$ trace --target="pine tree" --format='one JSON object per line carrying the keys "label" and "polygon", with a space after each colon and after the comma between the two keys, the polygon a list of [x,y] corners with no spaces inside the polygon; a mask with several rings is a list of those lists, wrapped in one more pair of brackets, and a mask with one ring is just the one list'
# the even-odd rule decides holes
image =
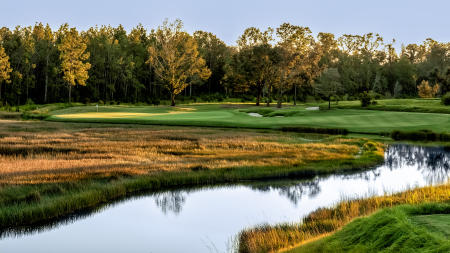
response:
{"label": "pine tree", "polygon": [[71,88],[77,84],[85,86],[88,78],[88,71],[91,67],[90,63],[86,62],[89,58],[90,54],[85,52],[87,47],[85,39],[81,36],[75,28],[71,28],[69,29],[67,23],[60,28],[58,32],[61,39],[60,43],[58,44],[58,48],[60,52],[61,66],[63,73],[63,80],[67,83],[69,90],[69,104],[71,101]]}

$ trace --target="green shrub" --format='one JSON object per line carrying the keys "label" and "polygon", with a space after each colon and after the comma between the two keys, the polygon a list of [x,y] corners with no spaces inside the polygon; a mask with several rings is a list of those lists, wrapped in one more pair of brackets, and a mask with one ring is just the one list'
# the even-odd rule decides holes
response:
{"label": "green shrub", "polygon": [[372,98],[368,92],[364,92],[360,94],[360,99],[362,108],[363,107],[367,107],[372,104]]}
{"label": "green shrub", "polygon": [[391,138],[395,140],[401,140],[422,141],[450,141],[450,134],[448,133],[436,133],[429,130],[411,131],[402,131],[396,130],[391,133]]}
{"label": "green shrub", "polygon": [[450,105],[450,92],[447,92],[446,94],[442,96],[441,101],[443,105]]}
{"label": "green shrub", "polygon": [[304,127],[282,127],[281,130],[283,131],[290,132],[309,133],[327,134],[336,135],[346,135],[348,134],[348,130],[347,129],[339,128],[324,128]]}

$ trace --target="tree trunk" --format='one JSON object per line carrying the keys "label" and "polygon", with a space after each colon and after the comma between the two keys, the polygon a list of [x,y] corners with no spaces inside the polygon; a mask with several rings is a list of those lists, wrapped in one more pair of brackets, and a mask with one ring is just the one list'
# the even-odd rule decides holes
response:
{"label": "tree trunk", "polygon": [[277,104],[277,108],[282,108],[282,92],[280,87],[279,91]]}
{"label": "tree trunk", "polygon": [[297,85],[294,85],[294,107],[296,105],[297,91]]}
{"label": "tree trunk", "polygon": [[69,96],[69,105],[71,102],[71,90],[72,86],[73,85],[69,84],[69,94],[68,92]]}
{"label": "tree trunk", "polygon": [[257,98],[256,102],[256,106],[259,106],[260,104],[261,97],[262,89],[258,89]]}
{"label": "tree trunk", "polygon": [[171,93],[171,106],[175,106],[176,105],[175,102],[175,94],[173,93]]}
{"label": "tree trunk", "polygon": [[49,58],[48,53],[46,59],[46,64],[45,79],[44,96],[44,103],[48,102],[47,101],[47,97],[48,81],[48,70]]}

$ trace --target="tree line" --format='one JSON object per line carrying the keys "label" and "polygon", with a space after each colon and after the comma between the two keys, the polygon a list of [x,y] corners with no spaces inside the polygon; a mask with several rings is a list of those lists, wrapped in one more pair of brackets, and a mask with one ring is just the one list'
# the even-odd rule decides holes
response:
{"label": "tree line", "polygon": [[29,27],[0,28],[0,104],[18,105],[27,103],[78,102],[148,103],[159,104],[159,100],[170,100],[173,106],[177,98],[216,100],[232,97],[268,104],[275,100],[280,108],[283,101],[304,101],[309,97],[328,100],[358,99],[362,97],[430,97],[442,95],[450,91],[450,43],[427,39],[421,44],[403,45],[399,54],[394,48],[395,40],[386,43],[380,35],[371,33],[360,35],[346,34],[336,38],[333,34],[320,32],[315,37],[309,28],[285,23],[276,28],[259,29],[254,27],[247,28],[237,41],[237,46],[229,46],[210,32],[198,31],[191,34],[184,31],[182,22],[178,19],[172,23],[165,21],[160,27],[148,31],[140,24],[128,32],[122,27],[96,26],[81,32],[65,23],[54,32],[49,25],[38,24]]}

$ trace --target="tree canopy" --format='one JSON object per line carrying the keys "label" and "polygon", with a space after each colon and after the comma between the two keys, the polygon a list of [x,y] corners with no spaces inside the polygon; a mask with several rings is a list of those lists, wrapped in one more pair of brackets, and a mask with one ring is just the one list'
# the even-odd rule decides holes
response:
{"label": "tree canopy", "polygon": [[[147,29],[140,24],[129,30],[121,26],[94,26],[82,32],[65,24],[53,32],[50,26],[39,23],[31,27],[0,28],[0,104],[50,103],[71,101],[107,103],[134,103],[141,102],[159,104],[161,100],[168,100],[175,104],[176,99],[185,99],[211,101],[231,97],[254,102],[258,105],[264,100],[268,106],[275,99],[278,106],[287,101],[304,101],[308,99],[357,99],[364,94],[374,94],[379,97],[418,97],[433,87],[434,96],[440,96],[450,91],[450,43],[436,41],[427,37],[422,44],[402,45],[400,51],[394,50],[399,42],[384,40],[379,34],[369,33],[361,35],[347,34],[337,37],[331,33],[319,32],[316,37],[308,27],[285,23],[275,28],[260,29],[255,27],[245,29],[234,45],[227,45],[215,35],[206,31],[197,31],[191,34],[185,31],[180,19],[172,23],[166,22],[156,29]],[[420,84],[428,81],[428,86]],[[331,97],[329,88],[333,88]]]}

